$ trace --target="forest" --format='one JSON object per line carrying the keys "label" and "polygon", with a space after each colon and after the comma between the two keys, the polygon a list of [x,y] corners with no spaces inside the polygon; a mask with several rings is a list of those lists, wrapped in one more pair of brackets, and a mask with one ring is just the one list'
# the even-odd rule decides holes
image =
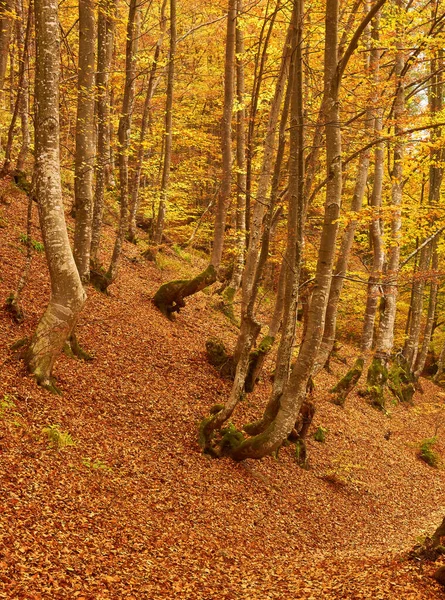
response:
{"label": "forest", "polygon": [[445,593],[445,210],[443,184],[445,157],[445,2],[439,0],[105,0],[0,0],[0,599],[161,599],[440,599]]}

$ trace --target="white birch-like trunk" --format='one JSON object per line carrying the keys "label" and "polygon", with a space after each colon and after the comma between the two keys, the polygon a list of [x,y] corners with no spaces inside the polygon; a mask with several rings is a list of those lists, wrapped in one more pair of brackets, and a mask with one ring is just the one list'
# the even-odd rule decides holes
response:
{"label": "white birch-like trunk", "polygon": [[176,0],[170,0],[170,44],[167,83],[165,122],[164,154],[161,183],[160,198],[154,241],[158,244],[161,243],[163,234],[166,214],[169,189],[170,173],[172,150],[173,107],[174,83],[177,32],[176,23]]}
{"label": "white birch-like trunk", "polygon": [[75,225],[73,254],[82,283],[88,283],[90,273],[90,255],[92,232],[93,202],[93,182],[95,155],[94,117],[95,101],[94,95],[95,73],[95,49],[96,29],[93,0],[79,0],[79,43],[77,108],[76,127],[76,140],[74,186],[76,219]]}
{"label": "white birch-like trunk", "polygon": [[236,0],[228,0],[227,30],[225,52],[224,93],[224,102],[221,129],[222,173],[221,189],[216,205],[212,252],[210,262],[218,271],[222,257],[224,242],[224,236],[227,207],[231,192],[232,160],[232,144],[231,135],[232,129],[231,125],[233,109],[235,64],[236,30]]}
{"label": "white birch-like trunk", "polygon": [[33,373],[40,384],[52,388],[51,374],[55,359],[60,353],[75,324],[86,297],[72,253],[66,227],[60,177],[59,144],[59,68],[60,57],[58,9],[57,0],[35,0],[36,42],[36,85],[35,89],[36,133],[36,165],[35,169],[36,193],[39,209],[39,217],[51,281],[51,296],[49,304],[38,325],[30,344],[26,357],[29,370]]}

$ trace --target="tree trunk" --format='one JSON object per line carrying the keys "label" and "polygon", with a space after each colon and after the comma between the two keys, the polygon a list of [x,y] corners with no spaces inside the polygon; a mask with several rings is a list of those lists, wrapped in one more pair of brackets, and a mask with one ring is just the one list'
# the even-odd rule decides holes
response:
{"label": "tree trunk", "polygon": [[176,29],[176,0],[170,0],[170,45],[167,84],[166,101],[165,124],[164,156],[160,196],[160,201],[154,239],[155,243],[160,244],[162,240],[169,189],[170,171],[172,148],[172,129],[174,82],[176,47],[176,40],[177,36]]}
{"label": "tree trunk", "polygon": [[51,296],[49,304],[37,327],[27,352],[26,359],[29,370],[33,373],[40,384],[51,389],[55,389],[51,377],[54,361],[60,353],[76,322],[86,297],[71,250],[64,215],[60,175],[59,148],[59,68],[60,60],[58,6],[56,0],[35,0],[36,42],[36,87],[35,91],[36,129],[36,196],[38,201],[40,222],[51,281]]}
{"label": "tree trunk", "polygon": [[[374,177],[370,204],[373,209],[372,221],[370,225],[369,232],[373,252],[371,272],[368,280],[367,297],[360,347],[360,353],[363,355],[371,349],[373,340],[375,318],[380,294],[380,281],[385,258],[383,245],[380,210],[382,203],[382,194],[384,167],[384,144],[377,144],[374,153]],[[373,71],[375,84],[379,83],[379,63],[380,49],[372,51],[371,58],[371,67]],[[374,133],[377,138],[381,136],[382,128],[382,110],[378,108],[375,116]],[[377,48],[379,44],[379,18],[376,17],[372,30],[372,38]]]}
{"label": "tree trunk", "polygon": [[[23,40],[23,73],[21,89],[21,102],[19,107],[19,111],[21,123],[21,132],[22,136],[21,145],[17,160],[16,167],[16,172],[24,172],[30,145],[29,116],[28,118],[29,106],[29,79],[28,75],[29,55],[29,42],[23,30],[24,9],[23,0],[17,0],[17,5],[20,11],[21,19],[19,18],[17,23],[18,39]],[[33,10],[31,2],[28,8],[28,19],[33,20]]]}
{"label": "tree trunk", "polygon": [[262,166],[259,178],[257,196],[252,222],[251,234],[243,277],[242,286],[241,325],[234,354],[234,361],[237,367],[230,397],[224,408],[219,413],[212,415],[203,421],[201,429],[201,441],[206,440],[204,445],[208,450],[211,446],[214,431],[220,429],[225,420],[229,418],[243,394],[246,378],[249,368],[249,358],[252,347],[255,343],[260,331],[260,324],[255,321],[254,311],[260,278],[268,255],[268,245],[273,213],[271,202],[267,197],[273,166],[273,157],[275,146],[276,131],[285,84],[288,73],[291,53],[292,37],[295,28],[290,25],[284,47],[279,74],[270,110]]}
{"label": "tree trunk", "polygon": [[224,83],[224,100],[223,115],[221,127],[222,171],[222,177],[221,188],[216,207],[215,218],[212,253],[210,262],[218,272],[222,257],[224,241],[225,222],[228,202],[231,192],[232,159],[231,136],[231,125],[233,108],[234,90],[235,58],[236,32],[236,0],[229,0],[228,7],[225,62]]}
{"label": "tree trunk", "polygon": [[110,89],[110,72],[112,63],[114,28],[116,7],[115,0],[100,0],[98,6],[98,33],[96,87],[97,103],[97,149],[96,182],[93,213],[92,232],[90,256],[91,268],[97,271],[101,262],[98,257],[103,214],[105,190],[110,177]]}
{"label": "tree trunk", "polygon": [[[432,245],[437,242],[432,242],[422,247],[420,251],[418,273],[413,277],[408,334],[403,352],[408,367],[411,371],[418,370],[426,355],[417,362],[417,358],[423,310],[423,301],[426,276],[432,253]],[[437,205],[440,201],[440,191],[443,175],[443,168],[441,164],[443,149],[436,146],[441,135],[441,129],[432,129],[431,138],[432,147],[430,151],[429,188],[428,199],[429,205]],[[443,61],[443,50],[439,50],[439,57],[431,61],[431,68],[432,80],[429,89],[429,107],[432,119],[441,112],[443,103],[442,99],[443,87],[442,77]],[[433,284],[430,299],[437,294]],[[430,338],[432,331],[432,322],[429,336]],[[420,371],[424,368],[422,364]]]}
{"label": "tree trunk", "polygon": [[[341,164],[341,140],[338,95],[340,80],[338,73],[338,0],[327,0],[326,10],[325,47],[325,88],[323,101],[325,121],[327,172],[329,176],[326,191],[325,213],[315,279],[316,283],[310,308],[307,333],[296,362],[280,397],[275,400],[276,407],[276,416],[263,432],[241,443],[234,451],[233,457],[238,460],[250,457],[259,458],[271,453],[279,447],[292,431],[305,398],[307,385],[322,338],[325,313],[331,280],[341,196],[342,175]],[[302,35],[303,5],[301,0],[298,3],[298,45],[301,45]],[[304,204],[298,207],[300,219],[304,217]],[[266,410],[275,412],[270,402]],[[301,62],[297,69],[301,69]]]}
{"label": "tree trunk", "polygon": [[131,124],[134,102],[134,92],[136,72],[136,61],[139,37],[140,17],[137,0],[130,0],[127,28],[126,57],[126,70],[124,92],[121,117],[119,121],[118,136],[119,177],[120,187],[120,218],[112,256],[108,271],[104,274],[100,272],[92,271],[91,278],[93,284],[103,291],[107,290],[108,286],[116,280],[123,244],[128,228],[129,207],[128,198],[128,155],[131,131]]}
{"label": "tree trunk", "polygon": [[[391,242],[388,252],[387,270],[383,283],[383,312],[380,319],[375,352],[367,377],[367,392],[373,405],[384,410],[384,389],[386,382],[388,365],[393,345],[396,310],[398,277],[400,257],[402,187],[404,142],[401,137],[401,122],[405,109],[405,91],[402,73],[404,65],[401,41],[397,38],[397,52],[395,64],[396,90],[394,106],[394,114],[396,141],[394,145],[391,196],[392,213],[391,224]],[[402,0],[398,0],[399,7]]]}
{"label": "tree trunk", "polygon": [[94,131],[94,114],[95,52],[96,30],[93,0],[79,0],[79,48],[78,71],[78,86],[76,132],[75,170],[74,178],[75,208],[76,219],[74,237],[74,257],[82,283],[88,283],[90,270],[90,254],[92,231],[93,197],[93,181],[95,154]]}
{"label": "tree trunk", "polygon": [[151,102],[156,86],[156,76],[161,49],[165,33],[167,20],[165,16],[165,11],[167,0],[163,0],[161,8],[160,23],[160,28],[161,32],[155,48],[143,110],[136,161],[132,183],[130,212],[129,225],[129,240],[135,243],[136,237],[136,218],[139,205],[139,192],[141,175],[145,152],[144,151],[144,142],[150,119]]}
{"label": "tree trunk", "polygon": [[[238,24],[236,30],[236,89],[238,108],[237,112],[236,147],[237,177],[236,233],[234,265],[233,273],[228,287],[226,290],[226,298],[232,305],[234,297],[241,284],[242,273],[244,264],[244,259],[246,235],[246,115],[245,104],[244,45],[244,33]],[[243,0],[237,0],[237,15],[241,15],[243,11]]]}
{"label": "tree trunk", "polygon": [[[25,36],[23,41],[23,36],[22,27],[19,27],[18,38],[22,37],[22,54],[20,60],[18,86],[14,108],[8,132],[7,141],[5,148],[5,157],[2,170],[3,177],[9,172],[12,159],[12,151],[16,121],[21,114],[23,123],[23,113],[24,107],[27,111],[27,94],[28,90],[27,79],[27,70],[29,62],[29,47],[31,31],[32,17],[32,3],[28,11],[27,23]],[[24,136],[23,143],[29,142],[29,131],[28,133],[28,141]],[[26,130],[24,135],[26,136]]]}
{"label": "tree trunk", "polygon": [[433,241],[432,258],[432,262],[433,278],[430,284],[430,291],[427,316],[420,353],[418,353],[414,371],[414,378],[418,379],[422,373],[426,362],[432,336],[436,310],[438,290],[439,285],[435,274],[438,272],[439,262],[437,247],[437,238]]}
{"label": "tree trunk", "polygon": [[14,10],[14,0],[0,0],[0,91],[2,91],[4,87],[7,65],[9,54],[9,47],[11,38],[12,24],[12,19],[11,14]]}

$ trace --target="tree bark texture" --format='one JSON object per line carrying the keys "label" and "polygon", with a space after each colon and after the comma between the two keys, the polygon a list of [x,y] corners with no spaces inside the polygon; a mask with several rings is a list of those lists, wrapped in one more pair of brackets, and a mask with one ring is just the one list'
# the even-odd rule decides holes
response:
{"label": "tree bark texture", "polygon": [[231,139],[231,125],[233,109],[235,64],[236,28],[236,0],[229,0],[228,7],[224,81],[224,102],[221,129],[222,173],[221,189],[216,205],[212,252],[210,261],[217,271],[220,265],[223,251],[225,224],[228,203],[231,192],[232,158]]}
{"label": "tree bark texture", "polygon": [[90,274],[90,255],[92,231],[93,201],[93,181],[95,154],[94,121],[95,100],[94,95],[95,73],[95,50],[96,28],[93,0],[79,0],[79,48],[78,71],[78,87],[76,129],[75,171],[74,178],[75,208],[76,216],[74,238],[74,257],[82,283],[88,283]]}
{"label": "tree bark texture", "polygon": [[100,240],[106,187],[109,180],[111,167],[110,160],[110,73],[112,64],[114,29],[116,7],[115,0],[100,0],[98,4],[98,26],[96,87],[97,103],[97,148],[96,181],[94,200],[90,257],[91,268],[97,270],[100,264],[99,255]]}
{"label": "tree bark texture", "polygon": [[[18,87],[7,138],[5,149],[5,157],[2,170],[3,177],[9,172],[12,160],[12,152],[16,123],[19,116],[23,114],[24,102],[27,107],[27,97],[25,100],[25,94],[27,94],[27,75],[26,71],[29,63],[29,49],[32,20],[32,3],[29,8],[25,35],[23,40],[23,26],[17,27],[18,39],[21,40],[21,53],[19,66]],[[21,8],[21,4],[18,11],[20,15]],[[27,143],[25,137],[23,142]]]}
{"label": "tree bark texture", "polygon": [[36,113],[36,165],[35,169],[36,189],[40,222],[51,281],[51,296],[49,304],[37,327],[28,349],[26,358],[29,369],[36,377],[37,381],[44,386],[52,388],[51,375],[54,362],[60,353],[75,324],[86,297],[71,250],[65,222],[60,175],[59,148],[59,66],[60,60],[58,6],[56,0],[35,0],[36,42],[36,87],[35,91]]}
{"label": "tree bark texture", "polygon": [[173,112],[174,79],[175,73],[176,42],[177,38],[176,23],[176,0],[170,0],[170,43],[166,98],[165,129],[164,154],[159,207],[154,240],[157,244],[161,243],[163,234],[169,189],[171,159],[172,151],[172,134]]}
{"label": "tree bark texture", "polygon": [[130,241],[134,242],[136,238],[136,218],[140,203],[139,198],[140,183],[143,163],[145,154],[144,147],[144,143],[150,120],[151,103],[157,84],[156,76],[158,68],[158,63],[166,28],[167,20],[165,16],[165,12],[167,0],[164,0],[161,7],[160,24],[161,33],[156,45],[151,68],[149,78],[144,104],[140,130],[136,161],[132,180],[131,199],[129,223],[129,237]]}
{"label": "tree bark texture", "polygon": [[104,280],[109,283],[114,282],[117,276],[122,247],[128,228],[129,209],[128,192],[128,183],[129,179],[128,168],[128,153],[131,131],[131,124],[134,102],[134,93],[140,22],[140,13],[137,0],[130,0],[127,30],[126,55],[126,70],[123,103],[118,129],[120,201],[120,215],[119,224],[110,265]]}

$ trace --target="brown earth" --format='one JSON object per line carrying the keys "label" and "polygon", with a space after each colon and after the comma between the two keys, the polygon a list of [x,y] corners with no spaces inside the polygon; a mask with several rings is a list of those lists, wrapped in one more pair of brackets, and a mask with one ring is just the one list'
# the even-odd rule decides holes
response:
{"label": "brown earth", "polygon": [[[413,407],[389,405],[391,414],[384,416],[353,394],[343,410],[329,402],[327,390],[346,366],[333,362],[334,375],[322,374],[315,391],[316,413],[311,433],[320,425],[328,429],[325,444],[309,439],[310,470],[297,467],[291,446],[282,450],[279,457],[237,464],[228,459],[213,460],[202,454],[197,443],[197,426],[211,405],[225,400],[230,387],[205,360],[205,339],[217,334],[232,348],[236,331],[212,305],[215,301],[203,292],[192,298],[173,324],[153,307],[151,299],[161,282],[199,270],[182,260],[163,257],[163,269],[139,259],[139,249],[127,244],[118,281],[106,297],[92,289],[78,328],[81,344],[96,356],[89,364],[61,356],[54,371],[64,396],[56,396],[38,388],[10,348],[12,342],[31,334],[48,299],[49,287],[44,255],[35,253],[31,280],[24,293],[25,323],[17,326],[5,311],[0,311],[0,599],[18,599],[192,599],[196,600],[337,599],[389,599],[436,600],[445,596],[445,592],[431,577],[438,564],[406,560],[406,553],[422,535],[432,532],[445,515],[445,471],[431,468],[416,457],[420,440],[438,435],[437,451],[445,453],[445,394],[429,382],[423,381],[423,394],[417,393]],[[3,182],[0,197],[0,301],[15,287],[25,260],[20,235],[25,233],[26,198]],[[270,387],[267,377],[236,413],[235,422],[240,425],[260,414]],[[53,449],[43,428],[55,425],[71,435],[76,445]],[[113,231],[106,229],[106,250],[110,249]],[[345,347],[341,352],[351,361],[351,351]],[[33,238],[40,239],[35,223]]]}

